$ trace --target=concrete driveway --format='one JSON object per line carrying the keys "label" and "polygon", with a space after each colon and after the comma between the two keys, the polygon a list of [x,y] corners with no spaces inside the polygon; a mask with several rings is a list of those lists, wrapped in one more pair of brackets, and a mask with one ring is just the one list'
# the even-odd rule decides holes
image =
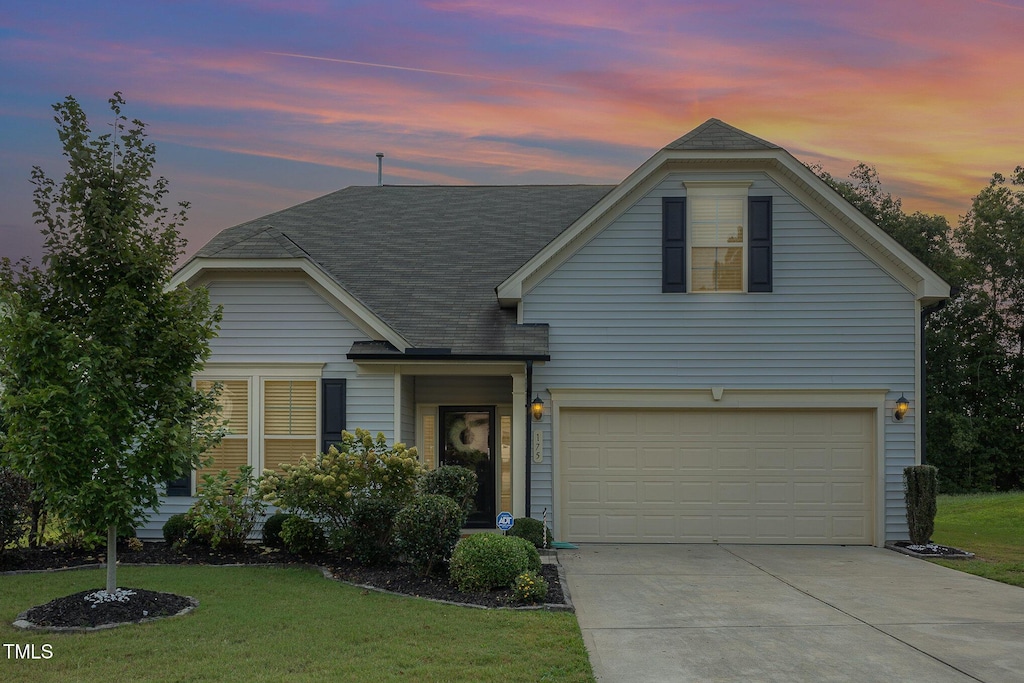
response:
{"label": "concrete driveway", "polygon": [[835,681],[1024,682],[1024,589],[986,580],[882,549],[866,547],[712,545],[593,545],[557,552],[597,678],[600,682],[703,681],[777,681],[786,683]]}

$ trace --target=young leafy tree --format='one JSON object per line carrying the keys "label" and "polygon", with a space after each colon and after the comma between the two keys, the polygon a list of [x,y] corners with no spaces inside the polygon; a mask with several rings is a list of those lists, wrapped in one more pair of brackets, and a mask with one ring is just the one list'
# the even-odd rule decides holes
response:
{"label": "young leafy tree", "polygon": [[116,589],[116,530],[132,528],[147,509],[158,506],[160,486],[199,465],[200,455],[221,437],[213,394],[192,389],[191,378],[210,354],[209,341],[216,334],[221,312],[211,311],[206,290],[181,287],[170,291],[165,287],[185,243],[177,230],[185,219],[186,203],[172,213],[163,203],[168,191],[167,179],[153,176],[156,146],[146,141],[143,123],[122,116],[123,98],[117,92],[109,101],[115,125],[112,132],[94,136],[80,105],[72,96],[53,106],[58,135],[70,168],[59,183],[35,166],[32,172],[36,218],[46,239],[42,268],[5,259],[0,267],[0,401],[7,432],[2,445],[13,465],[28,477],[43,494],[49,507],[81,531],[107,532],[107,592]]}

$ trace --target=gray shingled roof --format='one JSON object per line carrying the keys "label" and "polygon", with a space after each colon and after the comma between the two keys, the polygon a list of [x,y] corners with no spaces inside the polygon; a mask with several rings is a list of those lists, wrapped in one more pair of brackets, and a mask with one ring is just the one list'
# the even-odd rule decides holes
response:
{"label": "gray shingled roof", "polygon": [[717,119],[712,118],[690,132],[665,147],[666,150],[747,150],[782,149],[776,145],[733,127]]}
{"label": "gray shingled roof", "polygon": [[[515,312],[499,308],[494,289],[605,195],[613,186],[560,185],[556,186],[410,186],[350,187],[220,232],[194,258],[308,258],[418,349],[450,349],[453,354],[488,355],[547,355],[547,326],[515,325]],[[781,148],[712,118],[669,145],[664,150],[761,150]],[[352,353],[375,354],[403,351],[376,342],[354,345]]]}
{"label": "gray shingled roof", "polygon": [[564,185],[560,186],[414,186],[350,187],[220,232],[194,258],[309,258],[415,347],[450,348],[456,354],[507,355],[547,355],[547,327],[515,325],[515,311],[499,309],[494,288],[611,190],[611,186]]}

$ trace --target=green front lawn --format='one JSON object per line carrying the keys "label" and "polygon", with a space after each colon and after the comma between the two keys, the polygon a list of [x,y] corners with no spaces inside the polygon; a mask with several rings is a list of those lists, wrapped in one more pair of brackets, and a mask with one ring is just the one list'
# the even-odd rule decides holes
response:
{"label": "green front lawn", "polygon": [[593,676],[574,614],[564,612],[489,610],[458,607],[366,591],[325,579],[318,571],[303,569],[180,566],[126,567],[118,569],[118,585],[196,596],[201,605],[192,615],[96,632],[68,634],[23,632],[9,625],[21,611],[54,598],[104,585],[103,569],[0,576],[0,637],[3,643],[35,644],[37,654],[45,643],[52,647],[51,659],[15,660],[0,651],[0,680],[35,681],[439,681],[593,681]]}
{"label": "green front lawn", "polygon": [[938,564],[1024,588],[1024,491],[1012,493],[976,494],[957,496],[939,496],[933,542],[975,552],[976,560],[936,561]]}

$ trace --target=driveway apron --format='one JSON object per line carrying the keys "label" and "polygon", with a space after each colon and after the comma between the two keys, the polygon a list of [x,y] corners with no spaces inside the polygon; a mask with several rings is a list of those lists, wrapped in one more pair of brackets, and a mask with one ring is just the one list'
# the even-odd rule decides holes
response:
{"label": "driveway apron", "polygon": [[618,545],[586,544],[575,550],[560,550],[558,554],[596,677],[601,683],[663,681],[777,681],[785,683],[835,681],[1024,682],[1024,590],[952,570],[883,549],[871,547],[713,545]]}

